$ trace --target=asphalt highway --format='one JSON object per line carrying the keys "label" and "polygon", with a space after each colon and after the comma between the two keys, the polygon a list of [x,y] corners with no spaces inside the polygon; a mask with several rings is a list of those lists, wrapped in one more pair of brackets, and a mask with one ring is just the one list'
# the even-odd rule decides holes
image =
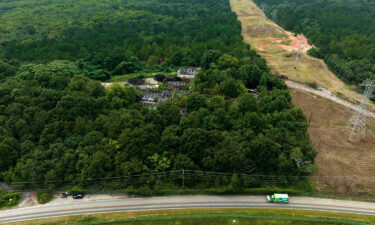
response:
{"label": "asphalt highway", "polygon": [[264,196],[176,196],[172,197],[129,198],[125,197],[120,197],[112,199],[92,200],[86,199],[73,201],[68,201],[67,203],[49,204],[41,206],[22,208],[0,211],[0,223],[7,223],[46,218],[75,215],[104,213],[134,211],[155,210],[176,209],[203,208],[277,208],[296,209],[319,210],[352,213],[375,215],[375,203],[327,199],[300,197],[292,197],[289,204],[281,204],[267,203]]}

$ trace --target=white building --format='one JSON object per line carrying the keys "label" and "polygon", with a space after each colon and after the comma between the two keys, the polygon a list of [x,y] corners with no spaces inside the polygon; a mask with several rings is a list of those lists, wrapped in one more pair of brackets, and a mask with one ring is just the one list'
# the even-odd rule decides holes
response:
{"label": "white building", "polygon": [[191,79],[195,77],[197,73],[195,68],[191,67],[188,67],[184,68],[180,68],[177,73],[177,76],[181,78]]}

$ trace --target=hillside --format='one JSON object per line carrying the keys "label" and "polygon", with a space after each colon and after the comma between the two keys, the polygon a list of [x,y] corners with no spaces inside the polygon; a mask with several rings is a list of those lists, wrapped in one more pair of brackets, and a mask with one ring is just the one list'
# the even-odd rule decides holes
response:
{"label": "hillside", "polygon": [[[361,96],[354,91],[354,86],[346,84],[332,73],[321,59],[314,58],[306,54],[306,51],[312,47],[308,42],[306,38],[302,35],[295,37],[289,32],[285,30],[266,17],[263,11],[251,0],[231,0],[232,10],[237,13],[238,17],[242,24],[242,35],[247,43],[254,47],[261,56],[266,59],[268,64],[275,75],[282,75],[286,76],[290,79],[306,83],[314,83],[349,101],[356,102],[361,101]],[[294,68],[295,60],[295,55],[298,48],[298,43],[301,43],[302,52],[297,69]],[[374,104],[372,104],[372,109],[375,109]]]}
{"label": "hillside", "polygon": [[347,122],[352,115],[353,111],[343,106],[321,97],[294,90],[290,90],[293,99],[293,103],[300,107],[306,115],[311,116],[311,123],[308,130],[313,146],[317,149],[318,153],[316,161],[317,171],[314,175],[318,177],[312,177],[316,182],[318,190],[323,191],[331,191],[343,193],[360,194],[368,194],[370,189],[371,193],[375,193],[375,183],[373,177],[375,173],[375,166],[373,162],[375,159],[375,119],[371,118],[367,119],[367,125],[369,130],[365,138],[357,137],[349,142],[346,127]]}
{"label": "hillside", "polygon": [[363,1],[339,0],[313,1],[299,0],[254,0],[257,4],[261,5],[268,16],[275,17],[278,24],[287,29],[299,33],[303,33],[309,38],[309,42],[317,47],[308,52],[314,56],[323,59],[332,71],[345,82],[358,85],[369,79],[375,80],[375,50],[374,46],[375,40],[375,2],[367,0]]}
{"label": "hillside", "polygon": [[[345,193],[361,193],[367,190],[375,191],[371,178],[375,171],[375,167],[372,162],[374,158],[373,150],[375,149],[374,134],[375,122],[372,118],[367,120],[370,131],[365,138],[359,138],[349,141],[345,129],[346,124],[353,112],[349,109],[326,99],[298,91],[292,90],[291,95],[294,103],[302,109],[307,117],[312,116],[311,124],[308,130],[313,146],[318,150],[316,176],[325,177],[316,182],[318,190],[323,191],[327,190]],[[330,71],[323,61],[307,55],[306,51],[311,48],[306,38],[301,35],[298,42],[302,43],[303,52],[298,67],[294,69],[295,52],[298,48],[295,37],[267,18],[255,3],[250,0],[231,0],[232,10],[237,13],[238,17],[242,24],[242,34],[246,42],[255,47],[260,55],[266,59],[268,64],[272,70],[273,74],[287,76],[289,79],[304,83],[316,83],[327,91],[353,103],[362,99],[357,93],[353,91],[353,87],[344,83]]]}
{"label": "hillside", "polygon": [[[1,2],[3,12],[0,33],[4,33],[9,40],[1,40],[0,61],[5,70],[0,85],[0,179],[18,188],[42,188],[50,190],[66,185],[92,188],[140,190],[149,195],[150,189],[213,188],[236,191],[240,188],[252,188],[263,187],[272,182],[284,187],[306,187],[307,179],[292,179],[297,175],[304,177],[311,174],[316,154],[307,135],[307,122],[303,112],[292,104],[290,94],[284,82],[272,76],[266,62],[247,44],[243,42],[240,23],[227,0],[195,0],[173,1],[158,0],[142,1],[91,1],[87,0],[71,1],[47,0],[37,1],[21,0]],[[117,83],[105,89],[96,79],[120,75],[133,77],[135,72],[154,71],[147,74],[159,87],[141,86],[145,81],[139,77],[133,85]],[[180,175],[166,179],[165,175],[186,170],[219,172],[219,176],[201,183],[194,174],[186,175],[182,183]],[[170,72],[184,66],[193,66],[181,69],[194,75],[178,77]],[[16,35],[25,31],[21,21],[29,21],[36,26],[27,30],[28,34]],[[295,160],[304,160],[308,162],[303,168],[296,165]],[[170,80],[182,86],[168,86]],[[270,180],[262,179],[265,174]]]}

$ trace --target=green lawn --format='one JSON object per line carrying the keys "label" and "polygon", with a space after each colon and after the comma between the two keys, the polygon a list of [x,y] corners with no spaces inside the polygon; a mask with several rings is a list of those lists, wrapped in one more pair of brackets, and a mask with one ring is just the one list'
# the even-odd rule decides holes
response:
{"label": "green lawn", "polygon": [[375,224],[375,216],[344,213],[327,212],[304,210],[268,209],[190,209],[188,210],[172,210],[154,211],[132,212],[105,214],[67,217],[24,222],[19,224],[31,224],[58,225],[62,224],[81,225],[155,225],[246,225],[255,224],[260,225],[266,225],[270,224],[279,225],[290,225],[294,224],[302,225],[325,224],[331,225],[346,224]]}
{"label": "green lawn", "polygon": [[129,79],[136,78],[149,78],[153,77],[158,74],[162,74],[165,76],[171,76],[176,74],[176,72],[153,72],[149,73],[141,72],[137,72],[139,73],[126,74],[122,75],[112,76],[112,78],[107,82],[117,82],[128,81]]}
{"label": "green lawn", "polygon": [[302,218],[278,218],[256,217],[249,216],[227,215],[196,215],[194,216],[179,216],[167,218],[160,217],[150,218],[133,219],[121,220],[113,220],[105,222],[103,221],[87,220],[87,222],[80,222],[75,224],[81,224],[99,224],[134,225],[201,225],[255,225],[253,224],[262,225],[270,225],[268,224],[277,225],[289,225],[293,224],[297,225],[308,225],[323,224],[327,225],[352,224],[364,224],[349,220],[332,219],[328,218],[324,219]]}

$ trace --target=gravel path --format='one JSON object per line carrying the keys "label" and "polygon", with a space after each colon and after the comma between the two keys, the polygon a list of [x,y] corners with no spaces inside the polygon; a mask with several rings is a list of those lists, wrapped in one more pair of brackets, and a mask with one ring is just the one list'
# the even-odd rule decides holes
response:
{"label": "gravel path", "polygon": [[[336,96],[329,91],[325,89],[321,90],[317,90],[308,86],[289,80],[284,80],[288,87],[294,89],[300,90],[304,92],[309,92],[327,99],[344,106],[355,111],[356,111],[360,110],[358,106],[348,101],[342,99]],[[366,111],[367,116],[375,119],[375,114],[374,112]]]}

